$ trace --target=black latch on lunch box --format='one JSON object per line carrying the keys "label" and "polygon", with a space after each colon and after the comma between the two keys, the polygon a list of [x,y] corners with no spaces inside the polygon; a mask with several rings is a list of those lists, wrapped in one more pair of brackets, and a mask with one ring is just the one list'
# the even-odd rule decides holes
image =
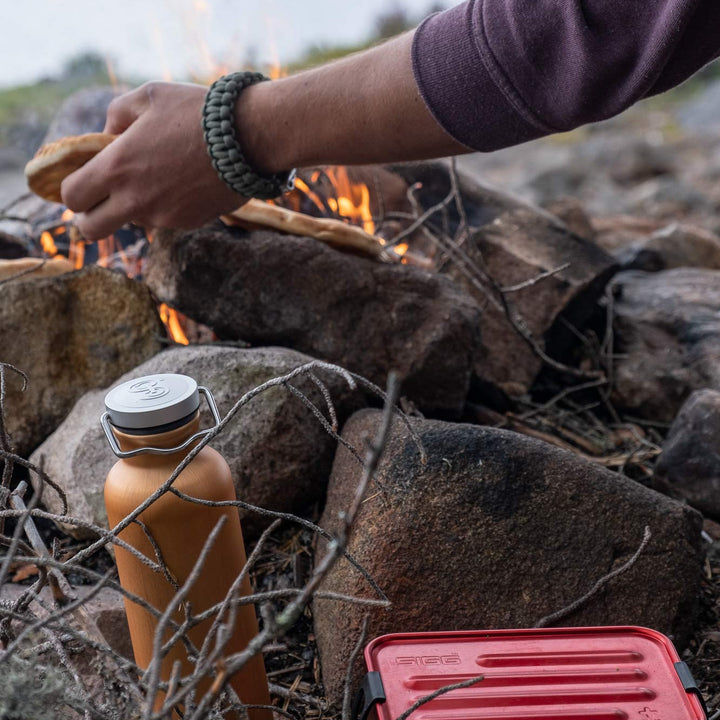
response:
{"label": "black latch on lunch box", "polygon": [[352,715],[353,720],[367,720],[369,713],[375,704],[386,700],[385,692],[380,672],[376,671],[370,671],[366,675],[363,681],[362,685],[355,698]]}
{"label": "black latch on lunch box", "polygon": [[696,695],[701,705],[706,717],[710,717],[708,711],[705,701],[697,684],[688,666],[685,662],[681,661],[674,664],[675,669],[682,683],[684,688],[687,693]]}

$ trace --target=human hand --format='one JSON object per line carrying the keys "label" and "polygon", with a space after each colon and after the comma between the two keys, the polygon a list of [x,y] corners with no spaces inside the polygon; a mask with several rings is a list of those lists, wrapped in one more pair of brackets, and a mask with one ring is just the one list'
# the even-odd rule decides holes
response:
{"label": "human hand", "polygon": [[247,200],[229,189],[216,173],[208,155],[201,125],[201,115],[207,89],[198,85],[171,83],[148,83],[113,100],[108,109],[105,132],[120,136],[85,165],[64,180],[61,189],[63,201],[76,215],[77,226],[86,239],[95,240],[105,237],[130,220],[151,228],[169,227],[188,229],[199,226],[219,215],[241,206]]}

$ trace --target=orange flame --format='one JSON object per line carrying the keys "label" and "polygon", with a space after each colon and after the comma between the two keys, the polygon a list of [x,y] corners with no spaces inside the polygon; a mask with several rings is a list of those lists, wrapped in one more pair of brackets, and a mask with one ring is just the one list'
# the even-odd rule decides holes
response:
{"label": "orange flame", "polygon": [[334,212],[356,224],[360,225],[370,234],[375,234],[375,225],[370,207],[370,190],[364,183],[355,183],[350,180],[347,170],[344,166],[326,168],[325,173],[331,182],[336,192],[336,198],[328,198],[328,204]]}
{"label": "orange flame", "polygon": [[326,212],[321,199],[301,178],[296,178],[295,183],[295,187],[307,197],[321,212]]}
{"label": "orange flame", "polygon": [[269,69],[268,74],[271,80],[276,80],[282,78],[287,77],[288,73],[286,69],[282,67],[279,63],[273,62]]}
{"label": "orange flame", "polygon": [[84,265],[85,247],[85,243],[79,235],[79,233],[70,232],[70,245],[68,253],[68,258],[74,265],[75,269],[81,269]]}
{"label": "orange flame", "polygon": [[166,326],[171,337],[176,343],[184,345],[189,345],[189,341],[183,330],[180,321],[179,313],[175,309],[171,308],[163,302],[159,307],[160,318]]}
{"label": "orange flame", "polygon": [[44,252],[53,257],[58,254],[58,251],[53,238],[52,234],[48,231],[44,231],[41,235],[40,241]]}

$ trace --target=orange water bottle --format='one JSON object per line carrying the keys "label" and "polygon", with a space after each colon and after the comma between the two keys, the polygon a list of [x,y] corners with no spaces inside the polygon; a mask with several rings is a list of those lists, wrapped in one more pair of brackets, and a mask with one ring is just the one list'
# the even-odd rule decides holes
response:
{"label": "orange water bottle", "polygon": [[[112,389],[105,398],[106,411],[100,420],[109,442],[119,459],[108,474],[104,494],[109,524],[111,528],[136,509],[165,482],[188,453],[211,430],[199,430],[200,395],[204,394],[217,424],[220,418],[211,393],[186,375],[159,374],[133,379]],[[237,507],[206,507],[166,492],[137,517],[144,527],[134,522],[120,532],[118,537],[155,561],[158,549],[175,583],[146,565],[128,551],[116,545],[116,559],[121,585],[163,613],[191,572],[209,536],[222,516],[226,518],[199,575],[186,597],[195,616],[221,602],[247,562]],[[191,497],[214,501],[236,500],[229,466],[218,452],[206,445],[175,480],[173,487]],[[126,599],[125,604],[136,664],[145,670],[151,661],[157,620],[146,609]],[[268,685],[262,658],[258,654],[229,682],[245,704],[269,704]],[[224,655],[242,651],[259,629],[252,604],[237,607],[236,623]],[[181,661],[184,677],[195,669],[189,660],[184,642],[177,640],[161,665],[160,679],[168,682],[174,661]],[[209,618],[186,632],[195,648],[199,651],[214,620]],[[273,720],[270,710],[249,710],[251,720]],[[181,606],[173,610],[173,621],[181,624],[186,617]],[[198,685],[197,700],[212,685],[211,677]],[[248,577],[242,585],[242,595],[252,594]],[[174,635],[169,626],[163,643]],[[164,698],[159,694],[157,708]]]}

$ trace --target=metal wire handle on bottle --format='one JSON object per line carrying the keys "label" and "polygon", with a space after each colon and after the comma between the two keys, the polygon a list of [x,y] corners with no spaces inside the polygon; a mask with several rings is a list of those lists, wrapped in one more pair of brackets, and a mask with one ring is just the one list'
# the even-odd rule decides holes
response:
{"label": "metal wire handle on bottle", "polygon": [[180,445],[171,448],[145,447],[127,451],[122,451],[119,446],[112,430],[108,411],[101,416],[101,425],[112,450],[116,456],[122,459],[131,458],[143,453],[154,454],[172,454],[183,450],[187,448],[197,441],[208,435],[218,427],[221,421],[220,415],[211,392],[205,386],[198,386],[198,392],[204,396],[211,412],[215,423],[212,427],[198,431]]}

